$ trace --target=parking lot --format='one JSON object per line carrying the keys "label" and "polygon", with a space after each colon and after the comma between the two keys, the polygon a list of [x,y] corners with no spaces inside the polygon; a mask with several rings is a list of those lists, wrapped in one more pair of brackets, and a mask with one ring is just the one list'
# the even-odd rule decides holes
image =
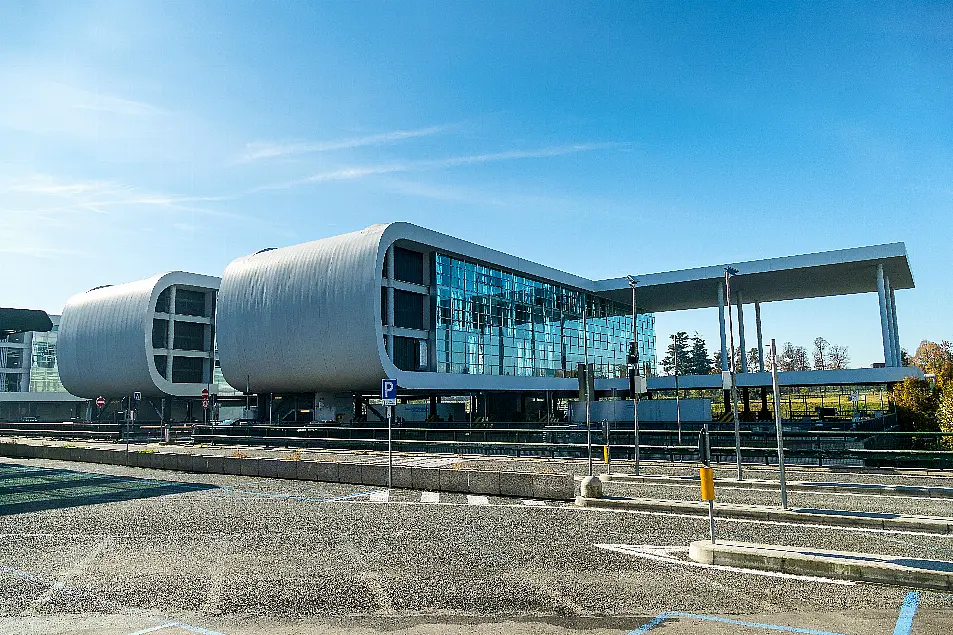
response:
{"label": "parking lot", "polygon": [[[617,512],[577,508],[567,503],[230,476],[188,474],[89,464],[5,459],[0,470],[0,632],[21,633],[304,633],[643,633],[749,633],[773,631],[867,635],[882,633],[946,634],[953,631],[953,596],[926,591],[917,595],[912,609],[907,589],[702,566],[686,559],[688,543],[707,536],[707,519],[670,514]],[[953,537],[723,520],[718,527],[726,539],[866,552],[953,559]]]}

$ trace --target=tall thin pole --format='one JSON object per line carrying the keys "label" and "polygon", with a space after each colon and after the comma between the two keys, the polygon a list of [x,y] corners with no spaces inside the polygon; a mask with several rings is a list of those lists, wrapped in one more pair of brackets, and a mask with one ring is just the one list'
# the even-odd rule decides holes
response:
{"label": "tall thin pole", "polygon": [[778,379],[776,359],[776,344],[774,338],[771,341],[771,366],[774,408],[774,412],[776,425],[779,468],[780,490],[781,502],[782,508],[787,509],[787,496],[785,470],[785,464],[783,442],[783,436],[780,407],[780,391]]}
{"label": "tall thin pole", "polygon": [[392,489],[393,450],[392,441],[392,429],[394,414],[394,406],[387,406],[388,438],[388,474],[387,479],[388,485],[388,489]]}
{"label": "tall thin pole", "polygon": [[640,475],[640,439],[638,413],[638,402],[639,398],[638,389],[639,367],[638,358],[637,321],[637,312],[636,295],[637,279],[629,277],[629,282],[632,292],[632,332],[633,352],[636,357],[633,370],[635,377],[636,390],[633,390],[632,398],[633,406],[634,455],[635,471],[635,475]]}
{"label": "tall thin pole", "polygon": [[731,393],[733,404],[733,418],[735,435],[737,474],[737,480],[743,480],[741,450],[740,423],[738,415],[738,399],[734,363],[735,357],[735,353],[731,307],[730,282],[731,275],[738,271],[726,266],[725,273],[726,297],[727,302],[729,334],[730,340],[730,353],[729,368],[731,384]]}
{"label": "tall thin pole", "polygon": [[582,325],[584,344],[584,377],[585,415],[585,421],[587,433],[588,461],[588,475],[592,477],[593,473],[592,440],[591,435],[591,418],[590,403],[591,397],[589,390],[590,380],[594,382],[594,378],[589,377],[590,369],[589,364],[588,345],[587,322],[587,297],[583,293],[583,304]]}
{"label": "tall thin pole", "polygon": [[680,403],[678,379],[678,338],[676,333],[673,337],[675,344],[674,352],[675,366],[674,365],[675,373],[675,388],[676,410],[677,423],[678,443],[680,446],[682,443],[682,429],[680,413]]}

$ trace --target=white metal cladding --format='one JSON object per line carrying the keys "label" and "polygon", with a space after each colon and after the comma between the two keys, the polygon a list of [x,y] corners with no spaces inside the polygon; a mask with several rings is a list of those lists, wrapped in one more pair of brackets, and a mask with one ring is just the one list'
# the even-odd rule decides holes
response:
{"label": "white metal cladding", "polygon": [[64,308],[58,331],[57,360],[61,380],[68,393],[85,398],[125,396],[137,391],[150,396],[170,395],[195,396],[202,387],[195,384],[173,384],[158,373],[153,362],[152,324],[156,300],[162,291],[176,284],[214,290],[218,288],[219,278],[184,272],[170,272],[142,280],[96,289],[70,297]]}
{"label": "white metal cladding", "polygon": [[396,242],[424,252],[435,251],[489,263],[584,290],[592,284],[588,280],[408,223],[377,224],[360,231],[242,257],[229,264],[222,278],[216,322],[221,370],[226,381],[236,389],[257,392],[309,392],[341,390],[377,390],[383,377],[397,378],[403,386],[410,388],[422,381],[442,379],[437,373],[399,371],[386,354],[381,319],[381,279],[386,250]]}
{"label": "white metal cladding", "polygon": [[253,392],[303,392],[373,388],[384,377],[380,299],[382,255],[380,251],[381,237],[387,225],[375,225],[361,231],[258,253],[235,260],[225,269],[219,296],[217,323],[218,346],[222,373],[227,382],[239,391],[248,388]]}

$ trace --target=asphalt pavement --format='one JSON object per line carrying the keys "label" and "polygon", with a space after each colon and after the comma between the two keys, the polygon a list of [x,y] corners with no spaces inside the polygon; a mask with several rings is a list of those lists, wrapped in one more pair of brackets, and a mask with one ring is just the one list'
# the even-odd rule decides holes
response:
{"label": "asphalt pavement", "polygon": [[[561,503],[243,477],[190,474],[91,464],[5,459],[0,468],[0,633],[19,633],[250,633],[603,633],[617,635],[656,629],[665,633],[757,633],[765,625],[850,635],[895,633],[907,589],[707,567],[687,561],[688,543],[707,536],[707,519],[668,514],[627,513],[582,509]],[[948,537],[724,520],[717,525],[724,539],[908,556],[953,557],[953,539]],[[953,596],[923,591],[908,633],[953,633]]]}

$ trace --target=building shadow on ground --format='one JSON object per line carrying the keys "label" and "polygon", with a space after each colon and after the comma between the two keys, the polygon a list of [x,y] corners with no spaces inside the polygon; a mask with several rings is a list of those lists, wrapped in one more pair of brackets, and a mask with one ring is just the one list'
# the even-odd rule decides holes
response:
{"label": "building shadow on ground", "polygon": [[194,483],[184,483],[98,474],[68,470],[52,469],[0,463],[0,516],[128,500],[148,498],[190,492],[217,489],[214,485]]}

